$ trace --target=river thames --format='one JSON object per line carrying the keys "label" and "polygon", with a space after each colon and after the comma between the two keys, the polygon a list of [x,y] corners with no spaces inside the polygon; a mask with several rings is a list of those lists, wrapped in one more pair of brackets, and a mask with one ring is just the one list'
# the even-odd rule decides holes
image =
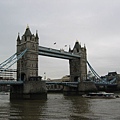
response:
{"label": "river thames", "polygon": [[48,99],[46,100],[29,100],[10,101],[9,99],[9,95],[0,95],[0,120],[120,120],[120,98],[112,99],[95,99],[83,98],[80,96],[65,96],[62,94],[48,94]]}

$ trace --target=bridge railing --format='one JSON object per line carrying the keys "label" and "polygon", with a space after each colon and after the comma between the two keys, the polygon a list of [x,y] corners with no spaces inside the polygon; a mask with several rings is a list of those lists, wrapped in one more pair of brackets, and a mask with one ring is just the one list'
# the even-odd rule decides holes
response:
{"label": "bridge railing", "polygon": [[72,87],[77,87],[78,86],[78,82],[46,82],[47,85],[50,84],[62,85]]}
{"label": "bridge railing", "polygon": [[117,84],[116,79],[115,77],[113,80],[109,81],[106,80],[108,79],[95,80],[90,80],[96,84],[103,85],[116,85]]}

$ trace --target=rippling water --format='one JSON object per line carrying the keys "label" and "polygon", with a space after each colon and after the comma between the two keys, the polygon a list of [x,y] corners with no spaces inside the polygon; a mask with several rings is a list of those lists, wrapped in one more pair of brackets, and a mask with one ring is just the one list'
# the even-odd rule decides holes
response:
{"label": "rippling water", "polygon": [[9,101],[9,95],[0,95],[0,120],[115,120],[120,120],[120,98],[114,99],[93,99],[83,98],[79,96],[65,96],[61,94],[48,94],[48,99],[46,100],[30,100],[20,101]]}

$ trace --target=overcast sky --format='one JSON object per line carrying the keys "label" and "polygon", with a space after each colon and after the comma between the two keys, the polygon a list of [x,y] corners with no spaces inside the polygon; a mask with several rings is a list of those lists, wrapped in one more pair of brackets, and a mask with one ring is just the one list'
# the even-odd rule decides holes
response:
{"label": "overcast sky", "polygon": [[[112,71],[116,71],[120,74],[120,53],[119,55],[120,49],[120,0],[0,0],[0,63],[16,52],[16,41],[18,33],[19,32],[21,37],[25,31],[27,24],[28,24],[32,33],[35,34],[37,29],[39,36],[40,40],[39,41],[39,45],[59,49],[63,48],[68,51],[69,45],[73,48],[73,47],[77,39],[80,43],[81,41],[82,46],[86,45],[87,49],[87,58],[90,63],[99,75],[104,75]],[[47,78],[60,78],[65,75],[69,74],[69,60],[62,60],[54,58],[39,56],[39,75],[44,76],[45,71]],[[54,42],[58,43],[54,46]],[[67,47],[63,46],[67,45]]]}

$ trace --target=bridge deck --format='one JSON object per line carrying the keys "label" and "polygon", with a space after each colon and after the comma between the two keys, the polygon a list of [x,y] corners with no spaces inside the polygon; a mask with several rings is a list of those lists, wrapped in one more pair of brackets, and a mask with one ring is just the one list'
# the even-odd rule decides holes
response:
{"label": "bridge deck", "polygon": [[0,85],[11,85],[15,84],[16,85],[23,84],[23,81],[19,81],[11,80],[0,80]]}
{"label": "bridge deck", "polygon": [[[77,82],[46,82],[46,84],[55,84],[62,85],[66,86],[77,87],[79,83]],[[23,84],[23,81],[7,80],[0,80],[0,85],[14,85],[12,84],[18,85]],[[112,84],[114,83],[95,83],[96,86],[115,86],[118,84],[116,83]]]}
{"label": "bridge deck", "polygon": [[63,50],[59,50],[45,47],[39,46],[39,55],[47,56],[52,57],[66,59],[70,59],[79,58],[82,56],[75,54],[73,54],[69,52],[67,52]]}

